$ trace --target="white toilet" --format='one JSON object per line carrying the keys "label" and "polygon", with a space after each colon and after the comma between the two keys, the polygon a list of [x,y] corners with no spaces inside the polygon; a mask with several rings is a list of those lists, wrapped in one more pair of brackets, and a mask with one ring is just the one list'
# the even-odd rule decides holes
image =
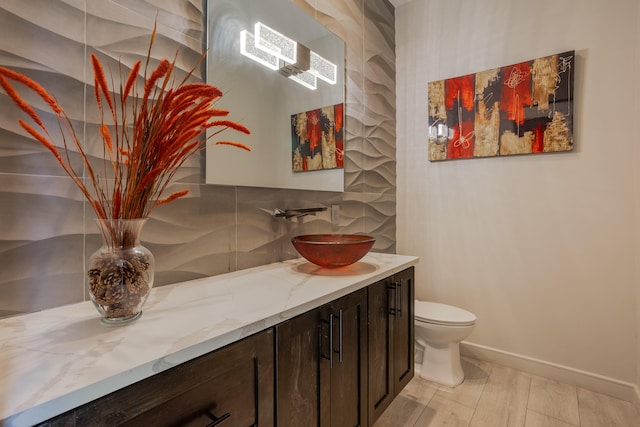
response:
{"label": "white toilet", "polygon": [[[420,376],[427,380],[451,387],[459,385],[465,379],[460,360],[459,343],[471,333],[475,325],[476,315],[460,308],[443,304],[415,300],[415,323],[416,353],[423,352],[422,363],[420,369]],[[418,356],[415,362],[420,363]]]}

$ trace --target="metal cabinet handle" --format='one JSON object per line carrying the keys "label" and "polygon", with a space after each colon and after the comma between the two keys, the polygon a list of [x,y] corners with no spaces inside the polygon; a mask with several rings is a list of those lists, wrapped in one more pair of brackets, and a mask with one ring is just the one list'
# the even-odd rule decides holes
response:
{"label": "metal cabinet handle", "polygon": [[[396,300],[397,304],[396,311],[396,315],[400,317],[404,316],[403,315],[402,311],[403,303],[403,287],[402,280],[400,280],[396,285],[396,293],[397,291]],[[399,294],[399,299],[398,297]]]}
{"label": "metal cabinet handle", "polygon": [[[388,315],[397,317],[396,306],[397,296],[396,285],[392,283],[387,285],[388,310]],[[391,302],[391,298],[390,291],[393,291],[394,305],[392,306]]]}
{"label": "metal cabinet handle", "polygon": [[343,360],[343,311],[341,308],[339,311],[339,361],[342,362]]}
{"label": "metal cabinet handle", "polygon": [[334,354],[333,345],[333,325],[334,315],[331,313],[329,317],[329,352],[330,368],[333,368],[333,352]]}
{"label": "metal cabinet handle", "polygon": [[394,312],[396,320],[399,316],[400,309],[399,306],[399,299],[398,294],[399,284],[400,283],[396,282],[394,284],[395,296],[394,294],[395,298],[394,304],[395,302],[395,308]]}
{"label": "metal cabinet handle", "polygon": [[402,281],[398,282],[394,282],[387,287],[388,290],[394,290],[394,303],[393,308],[389,302],[389,315],[393,315],[396,319],[402,316],[402,298],[403,290]]}
{"label": "metal cabinet handle", "polygon": [[[325,324],[329,323],[328,324],[329,334],[329,353],[328,357],[324,355],[322,349],[322,345],[320,345],[320,357],[324,358],[329,360],[330,364],[330,368],[333,368],[333,363],[334,353],[338,353],[338,358],[339,362],[343,362],[343,310],[341,309],[338,316],[336,316],[333,313],[329,314],[329,321],[321,320],[321,324]],[[338,317],[338,325],[339,329],[338,336],[338,349],[334,351],[334,320]],[[325,335],[322,332],[322,325],[320,325],[320,332],[322,338]]]}
{"label": "metal cabinet handle", "polygon": [[222,417],[217,417],[209,411],[207,411],[206,415],[213,421],[206,426],[207,427],[213,427],[218,425],[227,420],[231,416],[230,413],[226,413],[221,416]]}

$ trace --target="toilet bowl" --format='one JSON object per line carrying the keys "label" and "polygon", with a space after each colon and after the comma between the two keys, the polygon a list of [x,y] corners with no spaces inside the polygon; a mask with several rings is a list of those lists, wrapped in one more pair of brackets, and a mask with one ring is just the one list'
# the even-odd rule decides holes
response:
{"label": "toilet bowl", "polygon": [[[459,343],[471,333],[475,325],[476,319],[475,315],[463,309],[445,304],[415,300],[415,323],[416,353],[423,352],[420,376],[425,379],[444,385],[453,387],[463,382],[464,376],[460,360]],[[419,363],[419,358],[415,361]]]}

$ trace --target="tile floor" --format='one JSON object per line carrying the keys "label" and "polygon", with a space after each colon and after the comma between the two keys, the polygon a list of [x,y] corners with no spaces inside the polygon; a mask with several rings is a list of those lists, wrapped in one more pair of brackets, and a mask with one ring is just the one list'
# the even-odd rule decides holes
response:
{"label": "tile floor", "polygon": [[463,357],[462,362],[465,373],[465,382],[456,388],[441,387],[416,376],[393,402],[373,427],[428,426],[510,427],[640,427],[640,414],[633,404],[601,394],[499,365],[475,359]]}

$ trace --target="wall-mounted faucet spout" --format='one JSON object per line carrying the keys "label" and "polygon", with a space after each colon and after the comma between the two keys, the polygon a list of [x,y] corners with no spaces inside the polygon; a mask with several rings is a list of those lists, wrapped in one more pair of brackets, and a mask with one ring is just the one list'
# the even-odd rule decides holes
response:
{"label": "wall-mounted faucet spout", "polygon": [[329,208],[325,207],[317,207],[315,208],[288,209],[281,209],[277,208],[273,211],[272,215],[276,218],[286,218],[284,219],[293,218],[299,218],[308,215],[315,215],[316,212],[326,211]]}

